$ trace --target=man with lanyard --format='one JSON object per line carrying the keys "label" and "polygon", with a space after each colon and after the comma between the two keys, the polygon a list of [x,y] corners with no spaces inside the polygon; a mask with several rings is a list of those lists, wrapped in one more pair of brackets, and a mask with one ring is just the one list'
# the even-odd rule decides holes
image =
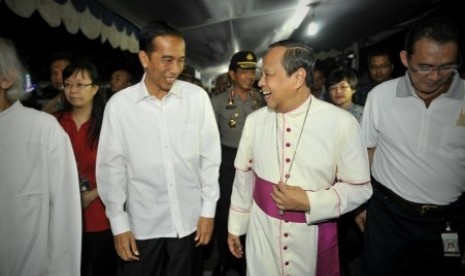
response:
{"label": "man with lanyard", "polygon": [[456,26],[447,18],[432,18],[414,25],[407,34],[404,50],[400,52],[401,61],[407,69],[406,74],[402,77],[382,83],[369,93],[362,121],[362,128],[372,162],[372,181],[374,193],[368,203],[366,212],[362,212],[358,218],[359,227],[365,230],[364,248],[361,263],[363,275],[459,275],[460,263],[460,251],[448,252],[452,249],[462,247],[464,241],[458,239],[464,228],[463,193],[465,189],[465,90],[464,81],[459,78],[456,70],[459,65],[458,31]]}
{"label": "man with lanyard", "polygon": [[241,51],[234,54],[231,59],[228,74],[231,81],[232,85],[228,90],[215,96],[211,99],[219,128],[222,146],[222,162],[220,168],[220,198],[218,202],[217,207],[215,226],[216,239],[219,256],[218,263],[213,272],[213,275],[225,275],[229,268],[233,267],[240,272],[240,274],[245,275],[245,261],[242,259],[238,261],[230,254],[227,244],[227,222],[229,210],[232,187],[235,172],[234,161],[246,116],[264,105],[264,99],[260,92],[255,89],[257,59],[255,54],[250,51]]}

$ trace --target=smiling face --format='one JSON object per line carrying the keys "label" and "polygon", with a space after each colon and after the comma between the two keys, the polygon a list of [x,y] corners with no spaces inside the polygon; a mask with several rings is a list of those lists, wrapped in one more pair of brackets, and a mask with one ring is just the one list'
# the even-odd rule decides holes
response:
{"label": "smiling face", "polygon": [[305,81],[306,73],[304,69],[300,68],[289,76],[283,66],[282,60],[287,48],[279,46],[270,49],[264,57],[263,60],[262,76],[258,84],[262,89],[268,107],[280,113],[286,113],[296,108],[308,98],[310,89],[305,86]]}
{"label": "smiling face", "polygon": [[167,36],[159,36],[153,39],[154,47],[154,52],[148,53],[141,51],[139,54],[140,61],[146,73],[145,83],[151,95],[166,95],[172,87],[174,83],[184,68],[185,56],[185,41],[180,37],[169,35]]}
{"label": "smiling face", "polygon": [[256,73],[256,69],[255,68],[251,69],[245,69],[237,68],[236,71],[229,71],[229,76],[230,74],[231,79],[234,83],[234,87],[238,90],[245,91],[249,91],[253,87],[255,80]]}
{"label": "smiling face", "polygon": [[267,103],[267,106],[279,112],[287,105],[287,100],[291,93],[290,89],[289,78],[281,62],[283,55],[286,50],[284,47],[274,47],[264,56],[263,61],[262,76],[259,82],[259,86],[261,87]]}

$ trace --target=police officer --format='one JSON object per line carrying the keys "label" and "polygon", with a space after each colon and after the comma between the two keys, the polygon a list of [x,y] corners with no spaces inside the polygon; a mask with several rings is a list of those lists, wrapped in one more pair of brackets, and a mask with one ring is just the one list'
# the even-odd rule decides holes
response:
{"label": "police officer", "polygon": [[252,51],[241,51],[234,54],[230,62],[228,74],[232,85],[226,91],[212,97],[212,102],[219,128],[222,146],[222,160],[219,179],[220,187],[220,198],[217,204],[215,227],[216,240],[219,256],[218,263],[215,268],[212,275],[225,275],[231,267],[238,271],[240,275],[245,275],[245,262],[244,258],[240,259],[233,257],[228,248],[227,241],[227,225],[233,181],[235,173],[234,162],[242,131],[247,115],[265,105],[264,99],[262,95],[254,86],[256,79],[257,57]]}

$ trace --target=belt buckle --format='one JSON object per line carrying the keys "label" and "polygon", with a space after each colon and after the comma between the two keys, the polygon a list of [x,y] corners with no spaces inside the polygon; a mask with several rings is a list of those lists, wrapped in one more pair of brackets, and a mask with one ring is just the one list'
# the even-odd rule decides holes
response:
{"label": "belt buckle", "polygon": [[433,205],[421,205],[420,212],[421,215],[424,215],[431,210],[437,208],[437,206]]}

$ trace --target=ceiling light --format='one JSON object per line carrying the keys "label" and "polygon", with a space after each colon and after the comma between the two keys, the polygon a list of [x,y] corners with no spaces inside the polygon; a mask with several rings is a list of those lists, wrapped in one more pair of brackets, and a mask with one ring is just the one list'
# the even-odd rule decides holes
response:
{"label": "ceiling light", "polygon": [[312,21],[308,26],[307,33],[310,36],[315,36],[318,31],[318,24]]}
{"label": "ceiling light", "polygon": [[318,23],[315,22],[315,8],[319,6],[320,2],[314,2],[307,5],[311,8],[310,18],[310,22],[308,26],[307,33],[307,35],[312,36],[316,35],[319,29],[319,27]]}

